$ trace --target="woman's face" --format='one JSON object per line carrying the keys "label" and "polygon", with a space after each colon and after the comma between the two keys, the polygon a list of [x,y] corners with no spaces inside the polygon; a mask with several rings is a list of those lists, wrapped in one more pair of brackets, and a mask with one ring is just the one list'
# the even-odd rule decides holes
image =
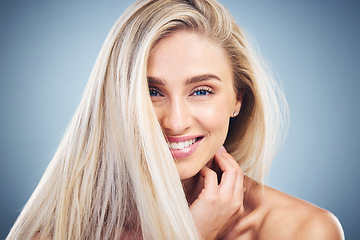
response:
{"label": "woman's face", "polygon": [[234,111],[239,112],[241,101],[237,99],[233,85],[232,70],[225,52],[220,45],[210,41],[198,33],[187,31],[179,31],[162,40],[155,46],[150,55],[148,70],[148,82],[152,101],[159,121],[167,138],[171,152],[176,160],[176,165],[180,175],[181,179],[187,179],[197,174],[213,157],[224,142],[228,131],[229,121]]}

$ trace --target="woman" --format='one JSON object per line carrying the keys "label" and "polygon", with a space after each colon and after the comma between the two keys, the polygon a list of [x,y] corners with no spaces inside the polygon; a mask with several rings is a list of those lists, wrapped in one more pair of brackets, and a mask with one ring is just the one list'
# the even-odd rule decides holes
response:
{"label": "woman", "polygon": [[148,1],[135,2],[120,18],[109,34],[100,52],[79,107],[54,157],[35,191],[21,213],[7,239],[218,239],[343,239],[342,229],[337,220],[331,213],[267,187],[262,184],[278,145],[284,116],[281,106],[286,106],[282,94],[250,47],[242,31],[234,21],[226,9],[214,0],[174,0]]}

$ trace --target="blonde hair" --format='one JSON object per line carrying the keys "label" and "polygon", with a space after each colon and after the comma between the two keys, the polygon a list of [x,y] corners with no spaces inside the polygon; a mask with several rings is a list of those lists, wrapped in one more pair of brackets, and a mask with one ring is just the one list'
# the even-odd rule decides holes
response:
{"label": "blonde hair", "polygon": [[128,8],[115,24],[107,37],[98,57],[85,90],[84,95],[59,147],[37,187],[15,223],[7,239],[30,239],[34,237],[40,239],[117,239],[129,233],[135,237],[147,239],[199,239],[192,219],[178,173],[152,106],[147,85],[147,63],[151,49],[162,39],[175,31],[186,30],[197,31],[222,45],[227,52],[233,65],[235,88],[238,93],[244,92],[242,108],[239,116],[231,120],[228,136],[225,143],[228,150],[239,162],[249,176],[261,182],[267,171],[275,150],[279,132],[280,108],[276,100],[278,89],[261,65],[246,40],[242,31],[225,8],[214,0],[167,0],[155,1],[145,0],[136,2]]}

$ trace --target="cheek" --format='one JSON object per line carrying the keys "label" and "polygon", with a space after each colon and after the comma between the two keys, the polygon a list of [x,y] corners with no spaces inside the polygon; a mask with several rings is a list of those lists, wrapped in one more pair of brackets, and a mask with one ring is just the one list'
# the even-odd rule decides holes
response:
{"label": "cheek", "polygon": [[205,128],[212,134],[219,134],[224,135],[224,140],[225,138],[227,133],[229,122],[230,115],[229,114],[229,110],[223,102],[219,102],[217,103],[207,104],[207,105],[197,109],[196,112],[197,117],[200,124]]}

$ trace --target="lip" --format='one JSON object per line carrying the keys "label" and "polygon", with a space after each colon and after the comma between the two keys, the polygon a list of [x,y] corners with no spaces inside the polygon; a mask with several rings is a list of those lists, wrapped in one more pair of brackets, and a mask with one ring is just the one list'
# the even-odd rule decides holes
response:
{"label": "lip", "polygon": [[199,135],[195,135],[193,136],[175,137],[167,137],[167,138],[170,143],[173,142],[177,142],[175,143],[187,141],[196,138],[201,138],[193,144],[189,146],[182,149],[170,149],[170,150],[172,154],[175,159],[180,159],[185,158],[191,155],[195,152],[199,145],[202,141],[203,140],[203,136]]}

